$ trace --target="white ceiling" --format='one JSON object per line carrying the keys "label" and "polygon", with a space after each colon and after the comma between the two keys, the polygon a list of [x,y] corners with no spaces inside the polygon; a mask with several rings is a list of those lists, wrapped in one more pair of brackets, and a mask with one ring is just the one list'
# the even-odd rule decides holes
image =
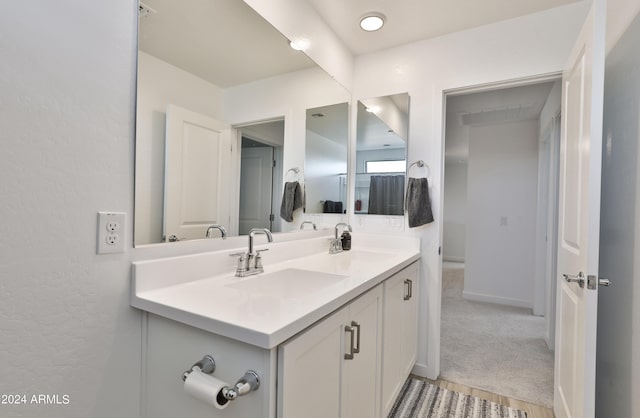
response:
{"label": "white ceiling", "polygon": [[342,103],[338,104],[308,109],[306,112],[306,129],[346,147],[348,143],[348,116],[349,112],[348,103]]}
{"label": "white ceiling", "polygon": [[[140,19],[139,49],[224,88],[315,66],[313,62],[302,53],[288,47],[288,40],[241,0],[143,0],[144,4],[155,9],[156,13]],[[571,3],[576,0],[487,0],[483,1],[455,0],[307,0],[355,55],[366,53],[499,21]],[[387,22],[379,32],[365,33],[358,25],[360,17],[371,10],[386,14]]]}
{"label": "white ceiling", "polygon": [[317,65],[305,55],[290,48],[288,40],[245,3],[241,0],[144,0],[141,2],[158,12],[141,18],[139,28],[139,49],[223,88],[241,84],[277,75],[312,67]]}
{"label": "white ceiling", "polygon": [[[480,1],[462,0],[308,0],[325,21],[344,42],[354,55],[360,55],[412,42],[493,23],[576,2],[576,0],[488,0]],[[386,16],[386,23],[378,32],[366,32],[359,28],[360,18],[367,13],[376,11]]]}

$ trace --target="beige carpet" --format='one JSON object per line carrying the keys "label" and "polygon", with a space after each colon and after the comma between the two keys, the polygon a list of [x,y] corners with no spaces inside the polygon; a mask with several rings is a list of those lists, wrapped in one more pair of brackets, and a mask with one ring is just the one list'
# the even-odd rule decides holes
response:
{"label": "beige carpet", "polygon": [[467,301],[462,296],[464,276],[464,268],[444,268],[443,274],[441,349],[441,378],[458,383],[551,408],[553,401],[553,352],[548,349],[544,340],[544,318],[533,316],[531,310],[484,303]]}

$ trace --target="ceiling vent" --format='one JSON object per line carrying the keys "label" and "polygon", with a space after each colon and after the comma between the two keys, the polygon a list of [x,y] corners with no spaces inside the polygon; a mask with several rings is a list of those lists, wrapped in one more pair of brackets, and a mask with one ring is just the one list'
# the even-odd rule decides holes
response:
{"label": "ceiling vent", "polygon": [[539,116],[539,112],[538,107],[531,104],[524,104],[522,105],[510,106],[485,110],[476,112],[460,113],[459,116],[461,124],[466,126],[499,124],[537,119]]}
{"label": "ceiling vent", "polygon": [[145,18],[157,13],[157,11],[148,6],[141,2],[139,4],[139,18]]}

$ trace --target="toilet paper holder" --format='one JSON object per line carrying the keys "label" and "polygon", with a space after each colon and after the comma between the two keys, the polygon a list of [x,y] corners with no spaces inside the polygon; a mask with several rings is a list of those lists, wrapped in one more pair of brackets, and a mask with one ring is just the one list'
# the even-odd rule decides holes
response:
{"label": "toilet paper holder", "polygon": [[[252,370],[247,370],[243,376],[237,381],[233,387],[226,386],[222,388],[222,394],[226,400],[232,401],[239,397],[247,394],[258,389],[260,385],[260,379],[257,373]],[[214,374],[216,367],[216,363],[212,356],[206,354],[202,359],[192,365],[190,369],[184,372],[182,376],[182,380],[185,381],[189,374],[196,370],[196,369],[205,374]]]}

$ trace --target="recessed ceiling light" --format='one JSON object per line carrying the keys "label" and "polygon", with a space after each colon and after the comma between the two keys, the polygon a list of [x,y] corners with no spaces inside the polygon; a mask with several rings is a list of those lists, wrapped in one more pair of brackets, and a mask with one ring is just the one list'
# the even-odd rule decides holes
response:
{"label": "recessed ceiling light", "polygon": [[364,30],[370,32],[379,30],[384,25],[385,21],[384,15],[377,13],[369,13],[361,18],[360,23],[360,27]]}
{"label": "recessed ceiling light", "polygon": [[310,46],[310,42],[308,39],[304,38],[300,38],[290,41],[290,47],[295,50],[300,51],[304,51]]}

